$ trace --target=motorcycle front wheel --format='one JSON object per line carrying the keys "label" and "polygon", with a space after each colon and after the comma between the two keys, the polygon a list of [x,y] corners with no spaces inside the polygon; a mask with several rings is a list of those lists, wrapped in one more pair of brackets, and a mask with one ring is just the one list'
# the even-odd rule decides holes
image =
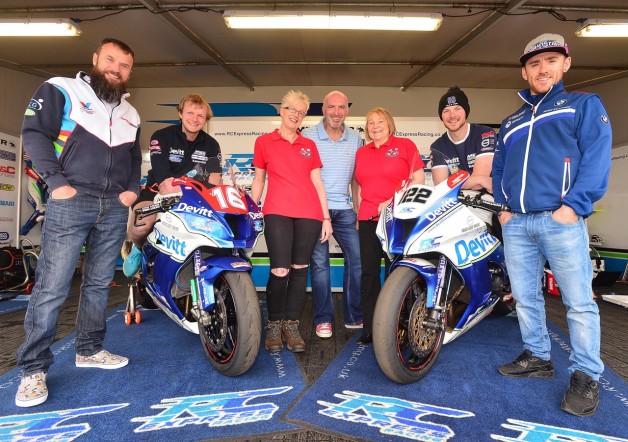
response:
{"label": "motorcycle front wheel", "polygon": [[373,346],[378,365],[388,378],[400,384],[407,384],[418,381],[428,373],[434,364],[442,347],[445,333],[445,314],[440,320],[437,328],[426,327],[428,311],[426,307],[427,289],[425,281],[417,271],[408,267],[398,267],[388,277],[378,297],[373,320]]}
{"label": "motorcycle front wheel", "polygon": [[246,372],[253,365],[259,350],[261,339],[261,314],[256,290],[249,274],[245,272],[224,272],[215,280],[214,287],[216,301],[215,308],[209,312],[207,320],[199,321],[199,335],[206,355],[214,368],[226,376],[237,376]]}

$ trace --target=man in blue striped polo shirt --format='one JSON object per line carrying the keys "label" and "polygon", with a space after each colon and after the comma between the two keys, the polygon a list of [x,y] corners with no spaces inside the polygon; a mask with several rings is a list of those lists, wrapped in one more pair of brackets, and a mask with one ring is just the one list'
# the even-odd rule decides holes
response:
{"label": "man in blue striped polo shirt", "polygon": [[[323,166],[321,170],[322,180],[325,187],[333,230],[333,236],[343,252],[344,262],[343,297],[345,328],[361,328],[363,315],[360,307],[361,297],[361,272],[359,242],[357,227],[357,184],[354,178],[355,156],[358,149],[364,142],[355,130],[345,126],[344,121],[349,112],[348,97],[340,91],[333,91],[325,96],[322,107],[323,119],[316,125],[303,130],[302,135],[313,140],[317,146]],[[318,242],[313,252],[310,266],[316,335],[321,338],[331,338],[334,310],[331,290],[329,244]],[[349,192],[350,185],[353,200]]]}

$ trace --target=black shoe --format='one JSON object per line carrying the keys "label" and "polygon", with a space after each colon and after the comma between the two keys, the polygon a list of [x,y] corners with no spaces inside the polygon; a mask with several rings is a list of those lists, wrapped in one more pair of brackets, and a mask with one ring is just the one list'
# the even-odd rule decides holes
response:
{"label": "black shoe", "polygon": [[586,374],[580,371],[575,371],[570,378],[570,385],[561,402],[561,409],[568,413],[578,416],[589,416],[594,414],[599,404],[599,383]]}
{"label": "black shoe", "polygon": [[358,338],[357,344],[362,345],[368,344],[372,343],[372,334],[370,333],[363,333],[359,339]]}
{"label": "black shoe", "polygon": [[533,356],[529,350],[524,350],[513,362],[499,366],[498,369],[499,373],[505,376],[517,378],[554,378],[554,371],[552,362],[543,360]]}

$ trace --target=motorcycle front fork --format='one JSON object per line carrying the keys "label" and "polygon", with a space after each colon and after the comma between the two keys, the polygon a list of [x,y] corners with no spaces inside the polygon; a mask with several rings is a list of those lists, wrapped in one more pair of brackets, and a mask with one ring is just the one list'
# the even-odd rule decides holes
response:
{"label": "motorcycle front fork", "polygon": [[[444,255],[441,255],[439,259],[437,270],[437,280],[435,289],[433,295],[432,307],[428,309],[428,315],[423,325],[427,328],[438,331],[443,330],[445,326],[444,322],[442,319],[444,312],[442,297],[444,293],[443,289],[447,275],[447,260]],[[451,274],[450,272],[448,284],[450,284]],[[446,293],[449,290],[445,290]]]}
{"label": "motorcycle front fork", "polygon": [[199,249],[196,249],[193,256],[194,276],[190,281],[192,304],[192,312],[198,322],[205,326],[211,321],[209,314],[204,307],[206,305],[214,307],[215,303],[215,298],[213,290],[213,283],[210,287],[210,290],[207,289],[206,285],[199,281],[200,273],[201,275],[202,259],[201,253]]}

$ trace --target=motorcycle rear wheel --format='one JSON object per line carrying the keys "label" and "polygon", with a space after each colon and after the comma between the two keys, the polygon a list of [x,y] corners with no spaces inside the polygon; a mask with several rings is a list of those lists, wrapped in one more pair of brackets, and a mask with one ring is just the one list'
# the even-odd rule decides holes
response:
{"label": "motorcycle rear wheel", "polygon": [[397,267],[387,279],[379,295],[374,314],[373,327],[373,344],[375,356],[381,369],[388,378],[400,384],[409,384],[422,379],[430,370],[436,361],[443,344],[445,315],[440,319],[438,331],[424,326],[428,311],[426,307],[427,289],[425,281],[417,271],[408,267]]}
{"label": "motorcycle rear wheel", "polygon": [[216,280],[214,284],[216,303],[214,310],[208,313],[210,317],[209,325],[205,326],[199,321],[199,336],[206,355],[214,368],[221,373],[227,376],[237,376],[246,372],[253,365],[259,350],[261,339],[261,313],[256,290],[249,274],[245,272],[224,272]]}

